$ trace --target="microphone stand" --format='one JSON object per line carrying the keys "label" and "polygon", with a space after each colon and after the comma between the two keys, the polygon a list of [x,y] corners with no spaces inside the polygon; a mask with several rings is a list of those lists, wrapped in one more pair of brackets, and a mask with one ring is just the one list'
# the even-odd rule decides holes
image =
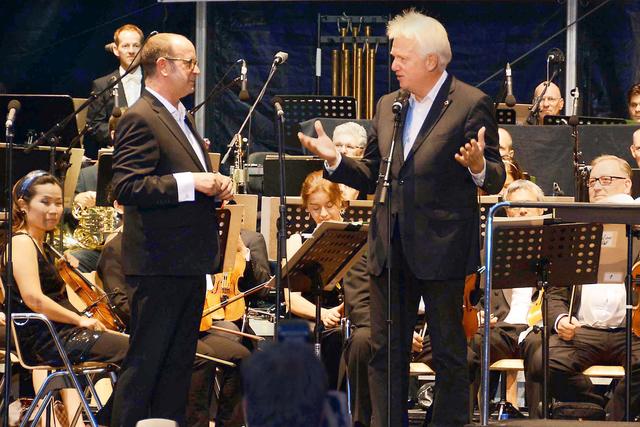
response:
{"label": "microphone stand", "polygon": [[[275,59],[271,66],[268,77],[246,116],[238,131],[234,135],[232,139],[227,146],[228,148],[221,162],[221,166],[226,164],[233,149],[235,146],[237,151],[236,156],[242,155],[242,141],[241,134],[244,128],[249,121],[257,105],[262,99],[270,82],[272,79],[279,65]],[[243,167],[238,171],[235,167],[232,175],[237,187],[241,183],[243,188],[246,181],[245,171]],[[236,161],[237,164],[242,165],[242,158],[240,161]]]}
{"label": "microphone stand", "polygon": [[392,326],[391,311],[392,309],[391,298],[392,260],[392,229],[393,225],[392,216],[392,207],[391,170],[397,135],[402,121],[402,111],[404,108],[404,102],[402,107],[394,112],[394,124],[389,154],[386,160],[386,166],[383,181],[383,187],[378,201],[380,205],[386,205],[387,211],[387,310],[387,426],[391,426],[391,400],[392,396],[391,389],[391,370],[392,366],[391,361]]}
{"label": "microphone stand", "polygon": [[278,343],[279,328],[278,328],[281,316],[281,299],[283,291],[282,282],[282,262],[286,257],[286,194],[285,185],[286,181],[285,176],[284,139],[285,127],[284,129],[285,118],[284,113],[280,114],[276,113],[277,131],[280,187],[279,196],[279,222],[277,242],[276,283],[276,301],[274,341]]}
{"label": "microphone stand", "polygon": [[211,91],[203,101],[199,104],[193,107],[189,112],[190,114],[194,114],[207,103],[211,100],[212,97],[220,91],[228,88],[237,83],[241,79],[237,76],[232,82],[225,85],[221,88],[218,87],[222,84],[224,79],[230,72],[236,64],[241,63],[244,59],[238,59],[230,66],[227,69],[220,79]]}
{"label": "microphone stand", "polygon": [[4,382],[2,416],[3,421],[2,425],[9,426],[9,413],[8,409],[10,401],[11,381],[11,326],[11,300],[14,286],[13,267],[13,246],[12,242],[13,220],[13,188],[12,184],[13,180],[13,169],[14,131],[13,122],[6,129],[6,142],[7,146],[6,169],[6,183],[9,188],[7,199],[7,217],[6,224],[7,248],[6,252],[7,260],[6,266],[5,303],[5,341]]}

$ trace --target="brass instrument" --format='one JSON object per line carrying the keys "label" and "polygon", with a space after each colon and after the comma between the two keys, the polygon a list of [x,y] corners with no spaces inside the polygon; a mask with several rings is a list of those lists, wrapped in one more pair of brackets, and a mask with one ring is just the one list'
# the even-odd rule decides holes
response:
{"label": "brass instrument", "polygon": [[242,194],[246,193],[246,183],[247,179],[246,171],[244,167],[244,156],[243,143],[247,140],[242,138],[243,137],[239,134],[234,135],[235,155],[234,165],[231,172],[231,176],[234,184],[235,194]]}
{"label": "brass instrument", "polygon": [[66,235],[62,241],[68,244],[72,242],[77,243],[75,246],[93,250],[101,248],[104,244],[107,236],[115,231],[118,225],[118,217],[115,208],[109,207],[97,206],[86,208],[74,203],[72,210],[72,216],[80,222],[73,233],[73,241],[70,241]]}

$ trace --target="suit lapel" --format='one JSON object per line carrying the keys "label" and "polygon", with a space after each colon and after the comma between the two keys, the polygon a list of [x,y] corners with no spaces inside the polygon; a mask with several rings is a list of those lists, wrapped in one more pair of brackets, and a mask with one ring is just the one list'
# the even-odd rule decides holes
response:
{"label": "suit lapel", "polygon": [[196,130],[195,121],[194,117],[191,113],[187,112],[186,116],[187,124],[189,128],[197,140],[200,147],[204,156],[206,165],[208,171],[213,171],[213,169],[210,158],[208,154],[209,152],[204,140]]}
{"label": "suit lapel", "polygon": [[[154,96],[145,90],[143,90],[142,97],[145,97],[151,105],[153,110],[157,113],[160,119],[163,123],[179,142],[192,159],[199,170],[204,172],[203,166],[183,131],[179,126],[174,118],[164,105]],[[199,136],[196,133],[196,139],[200,140]],[[207,161],[205,156],[205,162]]]}
{"label": "suit lapel", "polygon": [[453,77],[449,74],[437,95],[427,116],[405,161],[406,162],[420,147],[424,143],[434,127],[443,115],[452,101],[450,100],[449,95],[455,90],[455,85],[453,82]]}

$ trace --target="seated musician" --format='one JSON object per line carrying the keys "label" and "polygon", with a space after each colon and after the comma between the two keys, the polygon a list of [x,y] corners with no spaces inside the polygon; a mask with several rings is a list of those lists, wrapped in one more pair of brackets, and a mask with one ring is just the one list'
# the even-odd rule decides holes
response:
{"label": "seated musician", "polygon": [[[250,355],[249,350],[241,344],[238,336],[210,329],[200,333],[196,352],[235,363],[236,368],[219,365],[223,372],[220,394],[215,422],[216,426],[243,426],[241,403],[239,367],[244,359]],[[129,297],[132,291],[127,285],[122,268],[122,224],[108,240],[104,247],[98,264],[97,275],[123,321],[128,324],[130,317]],[[216,372],[216,364],[196,357],[193,368],[187,407],[187,420],[189,427],[207,427],[209,423],[209,412]],[[221,327],[235,331],[239,330],[232,322],[222,321],[214,321],[214,326]],[[117,201],[113,201],[115,209],[122,214],[122,207]]]}
{"label": "seated musician", "polygon": [[560,115],[564,106],[564,100],[562,97],[560,89],[557,85],[552,82],[549,82],[549,86],[543,96],[542,93],[547,82],[541,82],[536,88],[534,92],[534,104],[536,99],[542,96],[539,106],[540,106],[536,124],[541,125],[544,123],[544,117],[548,115]]}
{"label": "seated musician", "polygon": [[[558,400],[588,402],[604,405],[603,397],[593,392],[592,381],[581,372],[593,365],[625,365],[625,318],[626,292],[624,283],[616,284],[595,284],[575,287],[572,305],[570,301],[572,292],[570,287],[551,287],[548,293],[548,320],[556,333],[550,336],[549,358],[551,395]],[[589,198],[591,203],[632,203],[631,190],[631,169],[626,161],[616,156],[604,155],[593,160],[589,182]],[[640,382],[637,373],[640,368],[640,339],[633,334],[632,339],[631,420],[640,412]],[[613,395],[606,408],[609,419],[618,421],[624,418],[624,398],[625,382],[623,379],[615,388]]]}
{"label": "seated musician", "polygon": [[[366,271],[366,259],[364,255],[349,271],[342,283],[344,294],[344,302],[340,302],[337,289],[330,293],[324,292],[321,319],[325,328],[322,343],[322,359],[329,376],[329,385],[332,390],[338,388],[338,368],[342,351],[342,342],[343,338],[340,328],[342,317],[348,317],[351,325],[351,334],[344,351],[352,395],[352,414],[355,425],[366,426],[370,424],[371,410],[368,382],[368,361],[372,354],[369,341],[370,333],[369,308],[369,280]],[[302,186],[301,194],[305,210],[309,213],[316,224],[326,221],[343,221],[341,214],[343,199],[339,185],[323,178],[321,170],[308,175]],[[297,292],[285,292],[285,299],[292,314],[305,319],[314,320],[316,308],[307,295]],[[303,235],[292,235],[287,242],[287,253],[292,254],[301,246]]]}
{"label": "seated musician", "polygon": [[632,123],[636,123],[640,122],[640,83],[636,83],[628,90],[627,95],[627,103],[628,107],[629,117]]}
{"label": "seated musician", "polygon": [[[19,179],[13,188],[14,203],[12,207],[13,225],[12,235],[13,253],[13,276],[16,287],[12,288],[11,299],[12,310],[17,313],[41,313],[54,323],[60,340],[72,363],[91,361],[107,362],[119,365],[127,353],[128,339],[123,336],[105,332],[106,328],[99,320],[81,315],[70,303],[65,288],[65,283],[56,269],[53,253],[45,243],[46,236],[55,229],[62,215],[62,188],[58,179],[43,171],[34,171]],[[61,365],[56,347],[46,326],[39,322],[29,322],[17,328],[24,355],[29,364]],[[0,269],[3,284],[7,279],[7,258],[5,241],[1,249]],[[71,417],[77,406],[66,405]]]}
{"label": "seated musician", "polygon": [[[347,122],[337,126],[334,130],[332,139],[337,149],[341,154],[354,158],[360,158],[363,156],[365,147],[367,142],[367,136],[366,129],[361,125],[355,122]],[[339,184],[344,200],[349,200],[362,199],[366,198],[366,194],[360,195],[359,191],[343,184]]]}
{"label": "seated musician", "polygon": [[640,169],[640,128],[633,133],[632,142],[632,143],[630,147],[630,151],[632,156],[636,162],[637,165]]}

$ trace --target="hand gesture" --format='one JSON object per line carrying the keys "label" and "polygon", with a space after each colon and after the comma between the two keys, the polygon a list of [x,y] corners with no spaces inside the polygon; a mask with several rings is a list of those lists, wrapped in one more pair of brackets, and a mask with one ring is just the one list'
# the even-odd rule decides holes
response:
{"label": "hand gesture", "polygon": [[330,167],[335,167],[339,155],[334,143],[326,134],[320,121],[315,121],[314,126],[318,137],[314,138],[307,136],[300,132],[298,132],[298,137],[302,145],[314,154],[327,161]]}
{"label": "hand gesture", "polygon": [[233,183],[230,178],[219,173],[212,173],[207,172],[203,173],[193,173],[193,175],[195,190],[210,196],[215,196],[221,200],[228,200],[232,198],[234,193]]}
{"label": "hand gesture", "polygon": [[473,139],[460,148],[459,153],[455,153],[455,158],[461,165],[470,169],[472,173],[478,173],[482,172],[484,165],[485,134],[486,128],[483,126],[478,132],[478,139]]}
{"label": "hand gesture", "polygon": [[575,335],[576,329],[580,327],[578,320],[574,317],[571,318],[571,322],[569,321],[569,317],[565,316],[558,321],[557,329],[559,337],[565,341],[569,341],[573,339]]}

